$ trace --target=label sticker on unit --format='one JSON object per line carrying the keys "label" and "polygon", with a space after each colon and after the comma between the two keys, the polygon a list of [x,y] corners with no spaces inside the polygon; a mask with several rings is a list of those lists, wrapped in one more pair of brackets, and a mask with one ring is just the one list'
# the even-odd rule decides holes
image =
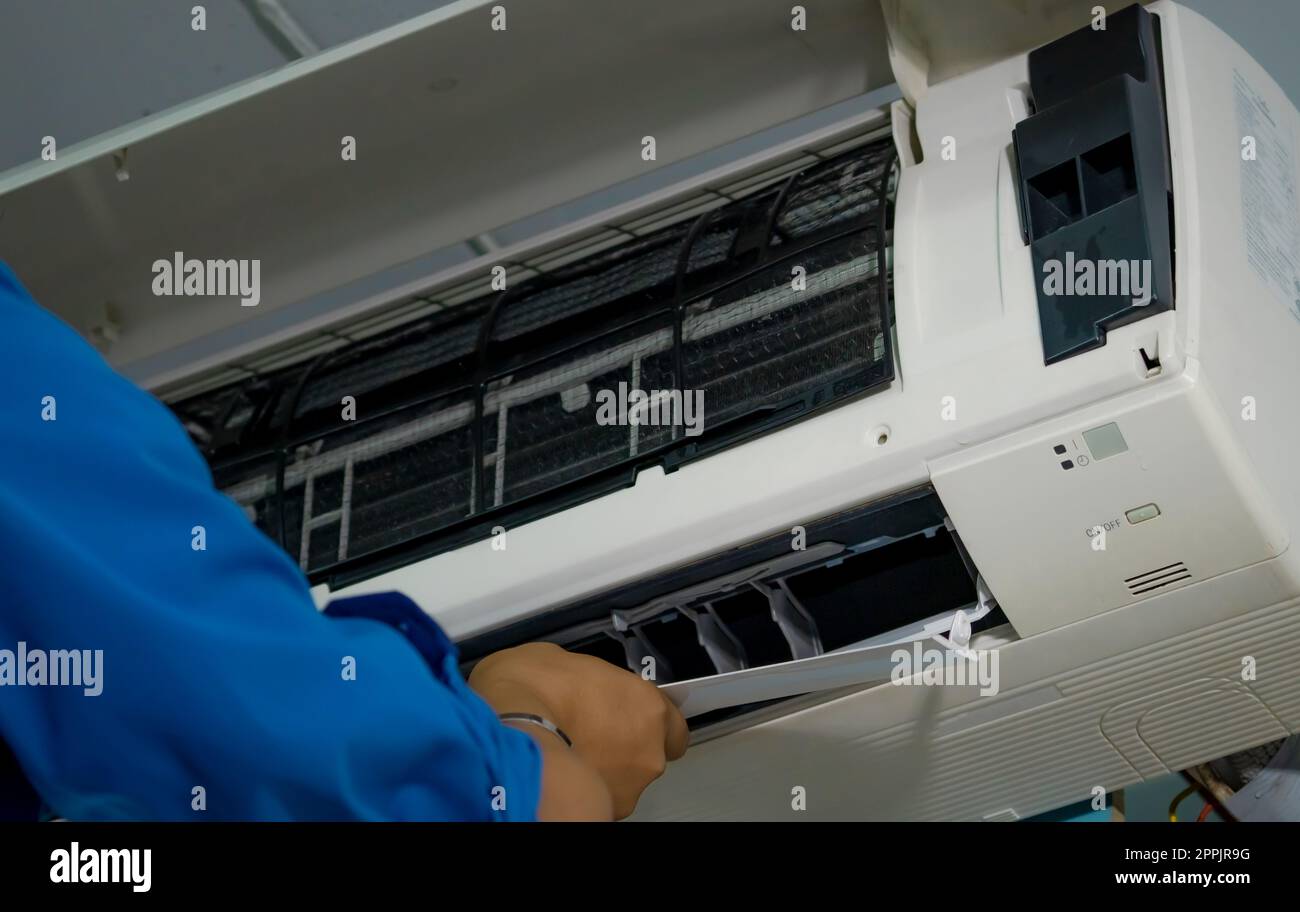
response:
{"label": "label sticker on unit", "polygon": [[[1292,315],[1300,320],[1300,200],[1297,194],[1295,146],[1291,130],[1280,123],[1281,112],[1273,110],[1261,95],[1254,90],[1239,71],[1234,70],[1234,88],[1237,125],[1242,139],[1240,179],[1247,259],[1254,271]],[[1253,138],[1253,150],[1248,149],[1248,138]]]}

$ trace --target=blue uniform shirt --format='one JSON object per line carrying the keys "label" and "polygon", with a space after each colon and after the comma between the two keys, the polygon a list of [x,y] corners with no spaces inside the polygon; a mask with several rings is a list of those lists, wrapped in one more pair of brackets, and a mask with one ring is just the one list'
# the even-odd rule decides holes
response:
{"label": "blue uniform shirt", "polygon": [[[240,507],[213,487],[208,467],[167,407],[114,372],[73,330],[35,303],[4,264],[0,264],[0,710],[0,734],[49,809],[69,819],[458,819],[532,819],[540,796],[540,755],[529,736],[501,724],[459,676],[454,648],[433,621],[397,594],[342,600],[323,616],[314,606],[305,578],[289,557],[247,520]],[[81,686],[50,681],[73,678],[75,659],[63,650],[82,650]],[[200,525],[205,549],[195,550]]]}

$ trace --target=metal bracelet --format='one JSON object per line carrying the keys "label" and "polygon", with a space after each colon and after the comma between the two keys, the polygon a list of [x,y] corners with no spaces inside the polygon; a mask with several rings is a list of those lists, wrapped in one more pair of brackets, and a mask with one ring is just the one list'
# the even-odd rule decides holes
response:
{"label": "metal bracelet", "polygon": [[502,723],[517,722],[523,722],[539,726],[556,735],[569,747],[573,748],[573,742],[566,733],[553,723],[541,716],[529,713],[501,713],[498,717]]}

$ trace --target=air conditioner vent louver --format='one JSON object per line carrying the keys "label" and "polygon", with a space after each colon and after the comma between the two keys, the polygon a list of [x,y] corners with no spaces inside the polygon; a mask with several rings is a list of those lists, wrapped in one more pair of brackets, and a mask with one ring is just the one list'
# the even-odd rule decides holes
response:
{"label": "air conditioner vent louver", "polygon": [[[414,308],[409,320],[326,349],[311,360],[201,394],[172,406],[212,465],[215,481],[319,583],[345,584],[487,536],[495,525],[512,527],[630,484],[647,465],[674,466],[784,425],[819,407],[887,385],[893,378],[888,252],[895,173],[892,140],[873,141],[748,190],[744,197],[577,257],[531,279],[512,281],[504,292],[441,308]],[[660,424],[599,421],[602,398],[624,388],[704,401],[693,423],[684,407]]]}
{"label": "air conditioner vent louver", "polygon": [[736,590],[694,595],[689,601],[636,618],[624,631],[616,630],[612,623],[579,625],[577,632],[555,631],[548,638],[576,651],[592,654],[642,672],[644,657],[654,657],[655,681],[665,683],[785,662],[795,657],[779,621],[782,611],[797,612],[816,634],[816,654],[844,648],[877,635],[941,613],[973,605],[976,592],[947,529],[938,527],[840,560],[815,560],[796,572],[767,575]]}
{"label": "air conditioner vent louver", "polygon": [[[540,638],[624,666],[661,684],[777,664],[841,649],[973,607],[977,599],[976,585],[957,538],[947,527],[937,495],[925,489],[807,526],[807,551],[790,553],[787,535],[726,553],[725,558],[699,562],[684,579],[679,570],[592,598],[590,602],[538,616],[459,644],[466,664],[499,649]],[[975,623],[976,631],[1006,622],[997,610]],[[692,724],[706,724],[717,717],[706,714]]]}
{"label": "air conditioner vent louver", "polygon": [[1132,595],[1142,595],[1192,578],[1192,575],[1184,563],[1180,561],[1151,570],[1124,580]]}

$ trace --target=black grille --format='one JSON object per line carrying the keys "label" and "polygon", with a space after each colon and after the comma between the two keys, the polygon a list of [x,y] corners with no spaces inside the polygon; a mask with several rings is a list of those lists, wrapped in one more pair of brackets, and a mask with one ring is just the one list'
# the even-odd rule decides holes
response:
{"label": "black grille", "polygon": [[[514,526],[634,482],[636,471],[653,464],[672,467],[801,417],[816,408],[887,384],[893,377],[887,260],[894,160],[891,142],[883,140],[852,150],[704,215],[637,237],[506,290],[340,347],[321,358],[179,402],[173,406],[213,467],[214,480],[317,581],[341,585],[485,536],[495,526]],[[619,390],[653,392],[659,423],[605,423]],[[704,407],[693,427],[678,404],[701,393]]]}

